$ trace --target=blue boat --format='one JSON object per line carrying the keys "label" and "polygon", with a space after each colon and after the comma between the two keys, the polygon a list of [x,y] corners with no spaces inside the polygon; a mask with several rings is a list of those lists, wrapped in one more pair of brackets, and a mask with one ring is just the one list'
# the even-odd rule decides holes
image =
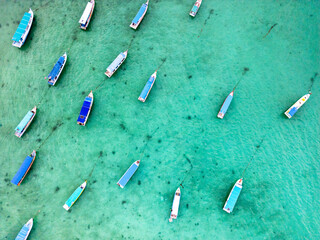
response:
{"label": "blue boat", "polygon": [[190,16],[195,17],[201,5],[202,1],[203,0],[197,0],[191,10],[189,14]]}
{"label": "blue boat", "polygon": [[27,174],[31,167],[36,157],[36,152],[35,150],[28,156],[27,156],[19,169],[11,181],[11,183],[16,184],[14,185],[20,186],[21,183]]}
{"label": "blue boat", "polygon": [[242,178],[238,180],[233,187],[223,208],[223,210],[229,213],[231,213],[233,210],[239,196],[242,189],[243,178],[242,180]]}
{"label": "blue boat", "polygon": [[33,11],[30,9],[28,13],[26,12],[23,17],[12,39],[13,43],[12,44],[13,46],[21,48],[21,47],[24,43],[28,35],[32,25],[34,16]]}
{"label": "blue boat", "polygon": [[77,122],[77,124],[84,126],[85,126],[86,123],[92,107],[93,103],[93,95],[92,90],[87,97],[85,99],[79,115]]}
{"label": "blue boat", "polygon": [[152,88],[157,76],[155,75],[157,75],[157,71],[155,71],[150,77],[141,93],[138,99],[139,100],[142,102],[145,102]]}
{"label": "blue boat", "polygon": [[140,162],[140,160],[136,161],[128,168],[128,169],[120,179],[117,184],[122,188],[124,188],[124,187],[128,182],[133,175],[136,171],[138,169]]}
{"label": "blue boat", "polygon": [[78,199],[83,192],[86,187],[87,181],[86,181],[78,187],[69,198],[64,205],[63,208],[68,211],[71,207]]}
{"label": "blue boat", "polygon": [[66,63],[67,59],[67,55],[65,52],[64,55],[60,57],[49,74],[48,77],[48,84],[54,86],[58,79]]}
{"label": "blue boat", "polygon": [[117,70],[125,60],[127,58],[127,54],[128,50],[122,53],[123,52],[121,52],[114,61],[110,64],[106,70],[105,75],[106,75],[110,78]]}
{"label": "blue boat", "polygon": [[223,118],[229,107],[233,98],[234,93],[234,89],[227,97],[221,107],[217,116],[218,118],[223,119]]}
{"label": "blue boat", "polygon": [[147,2],[143,4],[142,5],[140,9],[130,25],[131,28],[136,29],[137,29],[137,28],[140,24],[144,17],[146,13],[148,8],[149,0],[147,0]]}
{"label": "blue boat", "polygon": [[15,135],[20,138],[25,132],[31,123],[34,118],[36,114],[36,109],[37,111],[36,105],[32,110],[28,112],[19,124],[15,129]]}
{"label": "blue boat", "polygon": [[33,226],[33,218],[31,218],[22,228],[19,233],[15,239],[16,240],[26,240],[28,237],[30,233]]}

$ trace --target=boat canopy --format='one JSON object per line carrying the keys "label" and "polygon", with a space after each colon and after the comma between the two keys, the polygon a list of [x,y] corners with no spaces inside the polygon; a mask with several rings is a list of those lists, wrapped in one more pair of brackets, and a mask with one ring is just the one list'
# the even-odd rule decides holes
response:
{"label": "boat canopy", "polygon": [[133,164],[132,164],[125,174],[122,177],[119,181],[118,183],[119,185],[124,187],[133,175],[139,166],[135,163]]}
{"label": "boat canopy", "polygon": [[107,69],[108,71],[112,72],[117,69],[117,68],[119,65],[123,60],[126,56],[125,54],[121,52],[117,57],[109,66]]}
{"label": "boat canopy", "polygon": [[58,59],[57,63],[56,63],[51,71],[48,76],[49,79],[55,79],[55,78],[58,74],[65,60],[66,59],[62,56]]}
{"label": "boat canopy", "polygon": [[146,99],[154,82],[155,78],[156,77],[151,76],[147,82],[145,86],[140,95],[140,96],[142,99]]}
{"label": "boat canopy", "polygon": [[22,36],[25,32],[31,17],[31,14],[29,13],[25,13],[12,39],[14,41],[19,42]]}
{"label": "boat canopy", "polygon": [[235,185],[232,191],[226,204],[224,208],[225,209],[230,210],[228,211],[232,212],[235,205],[242,189],[243,188],[241,188],[236,185]]}
{"label": "boat canopy", "polygon": [[91,9],[92,11],[93,4],[92,2],[88,2],[86,7],[79,21],[80,24],[86,24],[87,21],[90,15]]}
{"label": "boat canopy", "polygon": [[92,100],[92,98],[88,97],[86,97],[82,107],[77,121],[81,123],[84,123],[86,119],[91,106]]}
{"label": "boat canopy", "polygon": [[141,7],[139,11],[133,20],[132,23],[137,24],[144,13],[145,12],[148,5],[144,3]]}
{"label": "boat canopy", "polygon": [[16,174],[11,181],[13,184],[18,185],[28,170],[33,160],[33,157],[27,156],[22,164],[20,168],[17,172]]}
{"label": "boat canopy", "polygon": [[83,190],[83,188],[81,188],[81,186],[77,188],[69,198],[66,202],[65,204],[69,207],[71,207],[73,204],[78,198],[81,194]]}
{"label": "boat canopy", "polygon": [[19,132],[20,133],[21,133],[30,120],[34,114],[33,112],[29,111],[25,116],[23,119],[15,129],[15,131]]}
{"label": "boat canopy", "polygon": [[191,11],[192,12],[197,12],[198,10],[198,6],[194,5]]}
{"label": "boat canopy", "polygon": [[229,94],[224,103],[222,107],[221,108],[220,112],[224,113],[224,115],[227,111],[233,98],[233,95]]}

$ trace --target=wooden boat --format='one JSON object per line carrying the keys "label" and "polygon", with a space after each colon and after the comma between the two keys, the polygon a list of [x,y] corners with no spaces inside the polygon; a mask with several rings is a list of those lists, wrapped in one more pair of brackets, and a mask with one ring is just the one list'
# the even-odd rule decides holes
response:
{"label": "wooden boat", "polygon": [[180,188],[178,188],[175,193],[170,215],[169,222],[172,222],[174,218],[175,219],[176,219],[178,215],[178,211],[180,202],[181,193]]}
{"label": "wooden boat", "polygon": [[128,50],[126,50],[126,51],[122,53],[122,52],[118,55],[116,59],[110,64],[106,70],[105,75],[106,75],[110,78],[117,70],[125,60],[127,58],[127,54]]}
{"label": "wooden boat", "polygon": [[19,24],[19,25],[13,37],[12,38],[13,43],[12,44],[13,46],[21,48],[21,47],[25,42],[28,35],[32,26],[34,15],[33,11],[30,9],[28,13],[26,12],[23,17]]}
{"label": "wooden boat", "polygon": [[15,129],[15,135],[20,138],[22,137],[22,136],[25,132],[31,123],[34,118],[36,114],[36,109],[37,111],[36,105],[32,110],[28,112],[19,124]]}
{"label": "wooden boat", "polygon": [[33,225],[33,218],[31,218],[22,228],[19,233],[15,239],[16,240],[26,240],[28,237],[32,229]]}
{"label": "wooden boat", "polygon": [[88,119],[89,115],[90,114],[93,103],[93,95],[92,90],[87,97],[85,99],[79,115],[77,122],[77,124],[84,126],[85,126],[86,123]]}
{"label": "wooden boat", "polygon": [[227,97],[221,107],[217,116],[218,118],[223,119],[223,118],[227,111],[230,105],[233,98],[234,93],[234,89]]}
{"label": "wooden boat", "polygon": [[223,210],[229,213],[231,213],[233,210],[239,196],[242,189],[243,178],[242,180],[242,178],[238,180],[233,187],[223,208]]}
{"label": "wooden boat", "polygon": [[69,198],[64,205],[63,208],[68,211],[71,207],[78,199],[83,192],[86,187],[87,181],[86,181],[78,187]]}
{"label": "wooden boat", "polygon": [[48,77],[48,84],[54,86],[58,79],[66,63],[67,59],[67,55],[65,52],[64,55],[60,57],[49,74]]}
{"label": "wooden boat", "polygon": [[81,29],[86,30],[90,22],[95,5],[95,1],[93,0],[91,0],[91,1],[87,3],[86,7],[79,21]]}
{"label": "wooden boat", "polygon": [[201,5],[202,1],[203,0],[197,0],[191,10],[189,14],[190,16],[195,17]]}
{"label": "wooden boat", "polygon": [[309,98],[311,94],[311,92],[309,92],[309,93],[303,96],[293,105],[285,112],[285,115],[290,119],[298,110]]}
{"label": "wooden boat", "polygon": [[147,2],[143,4],[142,5],[140,9],[130,25],[131,28],[136,29],[137,29],[137,28],[140,24],[144,17],[146,13],[148,8],[149,0],[147,0]]}
{"label": "wooden boat", "polygon": [[138,168],[140,163],[140,160],[138,160],[134,162],[128,169],[120,179],[117,184],[122,188],[124,188],[124,187],[128,182],[131,178]]}
{"label": "wooden boat", "polygon": [[19,169],[11,181],[14,184],[18,186],[20,186],[21,183],[27,174],[33,164],[34,161],[36,157],[36,152],[34,149],[33,152],[28,156],[27,156]]}
{"label": "wooden boat", "polygon": [[141,93],[138,99],[139,100],[142,102],[145,102],[152,88],[157,76],[157,71],[155,71],[150,77]]}

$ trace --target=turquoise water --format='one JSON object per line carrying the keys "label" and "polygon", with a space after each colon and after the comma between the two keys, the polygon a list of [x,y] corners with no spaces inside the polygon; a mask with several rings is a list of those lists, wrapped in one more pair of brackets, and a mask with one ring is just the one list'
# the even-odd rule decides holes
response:
{"label": "turquoise water", "polygon": [[[87,1],[6,1],[0,0],[0,113],[0,164],[0,239],[14,239],[23,225],[40,210],[29,239],[319,239],[320,219],[319,163],[320,151],[319,109],[320,105],[319,53],[319,1],[204,1],[196,17],[191,19],[188,15],[194,1],[151,0],[148,12],[136,32],[128,26],[144,1],[96,1],[96,7],[87,32],[79,29],[78,23]],[[34,10],[35,18],[32,29],[24,46],[20,49],[11,46],[11,39],[23,14],[30,7]],[[221,209],[233,185],[241,176],[253,156],[253,160],[245,172],[243,189],[233,213],[228,214]],[[11,180],[25,158],[33,149],[37,149],[37,157],[29,173],[20,187],[10,184]],[[68,61],[55,87],[49,87],[45,78],[63,52],[68,52]],[[92,89],[94,94],[94,105],[86,127],[75,124],[84,99]],[[14,129],[26,113],[37,104],[38,112],[33,122],[21,140],[14,136]],[[128,58],[110,80],[103,74],[106,68],[120,52],[129,48]],[[283,113],[303,95],[307,93],[313,81],[312,96],[290,121]],[[131,164],[141,158],[140,168],[123,190],[115,184]],[[71,194],[87,178],[87,188],[68,213],[61,207]],[[183,180],[178,220],[168,223],[174,192]],[[149,77],[159,67],[157,80],[146,102],[141,104],[137,99]],[[240,79],[233,101],[224,119],[220,120],[216,116],[225,98]],[[273,24],[278,24],[265,36]]]}

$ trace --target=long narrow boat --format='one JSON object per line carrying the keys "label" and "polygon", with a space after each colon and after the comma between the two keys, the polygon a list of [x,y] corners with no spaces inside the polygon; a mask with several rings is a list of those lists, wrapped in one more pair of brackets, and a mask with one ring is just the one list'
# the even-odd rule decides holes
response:
{"label": "long narrow boat", "polygon": [[155,71],[150,77],[141,93],[138,99],[139,100],[142,102],[145,102],[152,88],[157,76],[157,71]]}
{"label": "long narrow boat", "polygon": [[309,93],[303,96],[293,105],[285,112],[285,115],[290,119],[298,110],[309,98],[311,94],[311,92],[309,92]]}
{"label": "long narrow boat", "polygon": [[88,119],[89,114],[90,114],[93,103],[93,95],[92,90],[87,97],[85,99],[79,115],[77,122],[77,124],[84,126],[85,126],[86,123]]}
{"label": "long narrow boat", "polygon": [[21,47],[24,43],[29,33],[33,22],[34,14],[32,10],[30,9],[28,13],[26,12],[23,17],[12,39],[13,43],[12,44],[13,46],[21,48]]}
{"label": "long narrow boat", "polygon": [[144,17],[146,13],[148,8],[149,0],[147,0],[147,2],[143,4],[142,5],[140,9],[130,25],[131,28],[136,29],[137,29],[137,28],[140,24]]}
{"label": "long narrow boat", "polygon": [[140,160],[138,160],[134,162],[128,169],[120,179],[117,184],[122,188],[126,187],[125,186],[131,178],[138,168],[140,163]]}
{"label": "long narrow boat", "polygon": [[48,77],[48,84],[54,86],[58,79],[66,63],[67,59],[67,55],[65,52],[64,55],[60,57],[49,74]]}
{"label": "long narrow boat", "polygon": [[178,188],[175,193],[170,215],[169,222],[172,222],[174,218],[175,219],[176,219],[178,215],[179,206],[180,202],[181,193],[180,188]]}
{"label": "long narrow boat", "polygon": [[201,5],[202,1],[203,0],[197,0],[191,10],[189,14],[190,16],[195,17]]}
{"label": "long narrow boat", "polygon": [[79,21],[81,29],[86,30],[90,22],[95,5],[95,1],[93,0],[91,0],[91,1],[87,3],[86,7]]}
{"label": "long narrow boat", "polygon": [[223,119],[223,118],[227,111],[230,105],[233,98],[234,93],[234,89],[227,97],[221,107],[217,116],[218,118]]}
{"label": "long narrow boat", "polygon": [[28,112],[19,124],[15,129],[15,135],[20,138],[25,132],[31,123],[34,118],[36,114],[36,109],[37,111],[36,105],[32,110]]}
{"label": "long narrow boat", "polygon": [[30,155],[26,157],[24,161],[15,175],[11,181],[11,183],[16,184],[14,185],[20,186],[21,183],[27,174],[31,167],[36,157],[36,152],[34,149],[33,151]]}
{"label": "long narrow boat", "polygon": [[83,192],[86,187],[87,183],[87,181],[86,181],[78,187],[69,198],[64,205],[63,208],[68,211],[72,206],[78,199]]}
{"label": "long narrow boat", "polygon": [[233,210],[239,196],[242,189],[243,178],[242,180],[242,178],[238,180],[233,187],[223,208],[223,210],[229,213],[231,213]]}
{"label": "long narrow boat", "polygon": [[126,52],[121,52],[114,61],[110,64],[106,70],[105,75],[106,75],[110,78],[117,70],[126,59],[127,58],[127,54],[128,50],[124,51]]}
{"label": "long narrow boat", "polygon": [[33,225],[33,218],[31,218],[22,228],[19,233],[15,239],[16,240],[26,240],[28,237],[32,229]]}

